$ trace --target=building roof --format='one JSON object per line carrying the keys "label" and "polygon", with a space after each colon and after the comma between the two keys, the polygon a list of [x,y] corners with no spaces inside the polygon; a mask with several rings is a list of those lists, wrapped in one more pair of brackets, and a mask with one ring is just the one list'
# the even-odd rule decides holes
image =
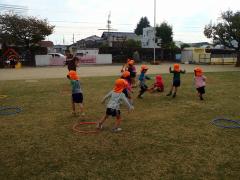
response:
{"label": "building roof", "polygon": [[53,47],[54,45],[52,41],[40,41],[38,44],[42,47]]}
{"label": "building roof", "polygon": [[135,39],[139,37],[134,33],[132,32],[103,32],[102,36],[100,37],[105,38],[109,36],[114,37],[112,36],[117,37],[125,37],[129,39]]}

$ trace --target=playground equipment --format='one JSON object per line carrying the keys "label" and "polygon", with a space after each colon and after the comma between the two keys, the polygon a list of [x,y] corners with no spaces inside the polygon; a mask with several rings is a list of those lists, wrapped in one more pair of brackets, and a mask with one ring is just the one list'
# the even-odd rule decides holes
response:
{"label": "playground equipment", "polygon": [[5,106],[7,107],[1,106],[0,107],[0,115],[14,115],[19,113],[23,110],[19,107],[9,107]]}
{"label": "playground equipment", "polygon": [[[240,121],[230,119],[224,118],[217,118],[212,120],[212,124],[221,128],[234,129],[240,128]],[[223,123],[230,123],[234,125],[223,125]]]}
{"label": "playground equipment", "polygon": [[95,125],[98,123],[94,122],[82,122],[74,124],[72,128],[73,130],[74,131],[78,133],[87,134],[94,134],[99,133],[99,130],[98,129],[92,130],[82,130],[78,128],[78,127],[86,125]]}

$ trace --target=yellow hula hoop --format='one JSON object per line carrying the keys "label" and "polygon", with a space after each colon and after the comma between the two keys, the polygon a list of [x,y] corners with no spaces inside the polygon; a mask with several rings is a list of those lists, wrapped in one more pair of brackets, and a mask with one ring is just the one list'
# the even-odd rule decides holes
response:
{"label": "yellow hula hoop", "polygon": [[0,95],[0,99],[3,99],[9,97],[6,95]]}

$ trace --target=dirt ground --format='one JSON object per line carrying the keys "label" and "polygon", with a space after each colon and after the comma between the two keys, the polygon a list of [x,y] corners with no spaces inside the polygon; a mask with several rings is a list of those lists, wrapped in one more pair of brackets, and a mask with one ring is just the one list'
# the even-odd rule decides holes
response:
{"label": "dirt ground", "polygon": [[[0,80],[32,80],[43,79],[58,78],[62,78],[66,77],[68,71],[66,67],[34,67],[32,68],[10,69],[0,69]],[[121,65],[97,65],[99,66],[96,65],[92,66],[82,66],[78,68],[78,72],[80,76],[80,77],[101,76],[116,76],[120,75]],[[240,68],[237,68],[232,65],[201,65],[201,66],[204,70],[204,72],[213,72],[234,71],[240,71]],[[154,74],[161,73],[161,74],[168,73],[169,66],[173,65],[172,64],[166,63],[167,64],[155,65],[149,65],[149,69],[148,73],[150,74]],[[182,63],[181,68],[186,70],[188,72],[193,72],[193,68],[197,65],[183,64]],[[141,65],[137,65],[137,71],[139,72]]]}

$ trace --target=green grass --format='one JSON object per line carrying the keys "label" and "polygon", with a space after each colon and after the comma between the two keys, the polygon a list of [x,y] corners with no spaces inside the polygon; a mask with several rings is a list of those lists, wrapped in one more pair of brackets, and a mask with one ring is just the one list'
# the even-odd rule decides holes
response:
{"label": "green grass", "polygon": [[[228,130],[215,127],[210,123],[212,119],[219,116],[240,119],[240,72],[227,72],[223,73],[207,73],[208,81],[206,97],[203,103],[199,100],[193,87],[193,74],[182,75],[182,86],[175,100],[165,96],[169,88],[172,77],[164,74],[166,92],[162,94],[146,94],[143,100],[135,99],[135,111],[130,114],[123,110],[122,132],[115,134],[109,131],[115,120],[108,119],[106,130],[96,135],[83,135],[75,133],[71,129],[74,124],[81,121],[79,117],[72,117],[70,109],[70,95],[60,92],[69,88],[69,83],[66,79],[40,80],[36,83],[28,83],[24,81],[0,81],[0,94],[7,94],[8,98],[0,100],[1,105],[8,106],[19,106],[23,108],[23,112],[15,116],[0,116],[0,179],[121,179],[240,179],[240,129]],[[96,121],[104,115],[105,107],[99,103],[103,96],[112,88],[115,77],[101,77],[99,78],[82,78],[87,115],[85,121]],[[135,98],[138,93],[135,89]]]}

